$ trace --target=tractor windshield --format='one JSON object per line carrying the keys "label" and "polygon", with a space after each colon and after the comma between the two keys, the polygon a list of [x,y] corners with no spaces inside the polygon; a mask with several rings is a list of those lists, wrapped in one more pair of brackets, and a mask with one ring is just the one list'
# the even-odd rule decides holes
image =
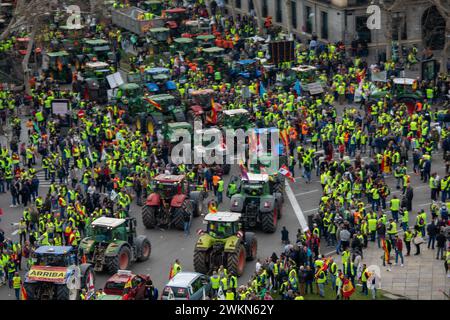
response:
{"label": "tractor windshield", "polygon": [[223,222],[210,221],[208,225],[208,233],[214,237],[220,239],[226,238],[234,234],[235,232],[234,228],[234,224],[230,222],[225,223]]}
{"label": "tractor windshield", "polygon": [[97,242],[110,242],[112,239],[112,230],[113,229],[99,226],[92,227],[94,226],[89,226],[87,231],[87,235],[92,238]]}
{"label": "tractor windshield", "polygon": [[181,186],[182,185],[176,182],[172,183],[166,183],[156,182],[155,185],[155,191],[156,191],[165,199],[170,199],[175,195],[179,193]]}
{"label": "tractor windshield", "polygon": [[36,257],[36,265],[45,266],[50,266],[61,267],[68,266],[75,263],[75,256],[73,255],[62,255],[48,254],[41,254]]}
{"label": "tractor windshield", "polygon": [[243,185],[243,189],[246,195],[253,196],[259,196],[263,195],[263,185],[261,184],[246,183]]}

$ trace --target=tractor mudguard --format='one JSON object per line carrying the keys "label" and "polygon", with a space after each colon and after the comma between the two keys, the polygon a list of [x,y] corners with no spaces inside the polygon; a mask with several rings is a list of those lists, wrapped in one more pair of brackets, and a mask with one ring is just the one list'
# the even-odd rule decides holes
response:
{"label": "tractor mudguard", "polygon": [[195,248],[199,250],[207,250],[213,246],[215,242],[215,239],[211,236],[208,234],[202,234],[204,235],[200,236],[196,243]]}
{"label": "tractor mudguard", "polygon": [[147,197],[146,204],[148,206],[159,206],[160,204],[160,195],[156,193],[152,193]]}
{"label": "tractor mudguard", "polygon": [[172,199],[170,205],[173,208],[177,208],[181,207],[181,206],[186,198],[187,198],[187,196],[183,194],[177,194],[179,195],[175,195]]}
{"label": "tractor mudguard", "polygon": [[239,194],[236,194],[231,197],[231,206],[230,211],[235,212],[242,212],[244,208],[245,198],[245,197]]}
{"label": "tractor mudguard", "polygon": [[[105,251],[105,257],[112,257],[116,256],[119,252],[122,246],[125,246],[129,247],[128,243],[125,241],[118,240],[109,244]],[[131,247],[130,250],[132,253]]]}
{"label": "tractor mudguard", "polygon": [[281,193],[277,192],[276,191],[273,195],[276,200],[280,203],[282,202],[283,196]]}
{"label": "tractor mudguard", "polygon": [[275,197],[271,195],[267,195],[260,198],[260,206],[259,211],[262,213],[266,213],[271,212],[274,210],[275,202],[276,204]]}
{"label": "tractor mudguard", "polygon": [[196,116],[198,116],[204,113],[202,107],[198,105],[193,105],[195,106],[191,106],[190,109]]}
{"label": "tractor mudguard", "polygon": [[237,246],[238,248],[239,244],[240,246],[241,240],[239,237],[235,236],[230,236],[230,237],[226,239],[226,242],[224,248],[224,252],[234,252]]}
{"label": "tractor mudguard", "polygon": [[84,277],[88,269],[93,267],[93,265],[89,263],[82,263],[84,264],[80,264],[80,273],[81,277]]}
{"label": "tractor mudguard", "polygon": [[83,253],[88,254],[92,252],[93,251],[93,247],[95,242],[96,241],[90,238],[84,238],[80,243],[79,248]]}

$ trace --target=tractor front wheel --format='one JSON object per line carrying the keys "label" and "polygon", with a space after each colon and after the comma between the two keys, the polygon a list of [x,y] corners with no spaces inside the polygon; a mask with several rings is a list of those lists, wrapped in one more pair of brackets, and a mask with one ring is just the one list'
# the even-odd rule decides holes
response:
{"label": "tractor front wheel", "polygon": [[228,270],[235,273],[237,276],[241,276],[243,274],[246,262],[246,253],[244,245],[240,244],[235,250],[234,252],[229,254],[228,256],[227,263]]}
{"label": "tractor front wheel", "polygon": [[69,300],[70,294],[70,289],[65,285],[57,285],[56,288],[56,300]]}
{"label": "tractor front wheel", "polygon": [[156,224],[156,213],[157,207],[147,206],[149,205],[144,205],[143,209],[142,210],[142,217],[144,226],[148,229],[154,228]]}
{"label": "tractor front wheel", "polygon": [[140,262],[148,260],[150,256],[151,252],[151,246],[150,242],[147,238],[145,239],[144,239],[141,245],[140,251],[140,255],[138,259],[136,259]]}
{"label": "tractor front wheel", "polygon": [[195,271],[203,274],[207,274],[210,270],[209,266],[208,257],[207,251],[202,251],[195,249],[194,254],[194,262],[193,260],[194,265],[194,269]]}
{"label": "tractor front wheel", "polygon": [[120,250],[116,256],[108,258],[106,262],[106,266],[108,273],[112,274],[117,273],[118,270],[127,270],[130,264],[131,257],[131,253],[127,246],[123,246]]}

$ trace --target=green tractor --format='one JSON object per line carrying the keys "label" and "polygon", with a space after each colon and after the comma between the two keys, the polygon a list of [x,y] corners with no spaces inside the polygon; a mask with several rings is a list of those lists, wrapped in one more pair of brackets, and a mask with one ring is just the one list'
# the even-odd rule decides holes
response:
{"label": "green tractor", "polygon": [[413,85],[416,80],[408,78],[393,78],[391,81],[391,88],[389,91],[384,89],[371,91],[372,93],[369,98],[368,103],[370,105],[376,104],[380,100],[384,99],[388,94],[392,97],[398,102],[406,105],[408,109],[408,113],[411,114],[415,111],[415,106],[417,102],[422,102],[423,98],[422,92],[418,90],[413,90]]}
{"label": "green tractor", "polygon": [[107,79],[107,76],[111,74],[111,70],[109,68],[109,64],[102,62],[89,62],[85,64],[83,72],[81,74],[84,80],[82,83],[82,92],[84,92],[84,97],[88,97],[89,100],[96,101],[100,103],[106,103],[108,99],[107,90],[108,92],[109,87]]}
{"label": "green tractor", "polygon": [[92,61],[95,57],[99,61],[103,61],[112,64],[115,62],[115,54],[112,52],[109,41],[102,39],[85,39],[83,43],[83,54],[78,56],[78,58],[82,65],[85,61]]}
{"label": "green tractor", "polygon": [[234,109],[230,110],[223,110],[222,112],[221,127],[229,129],[238,129],[240,128],[246,130],[250,129],[255,127],[255,123],[252,120],[249,111],[245,109]]}
{"label": "green tractor", "polygon": [[240,222],[241,214],[233,212],[219,212],[215,213],[210,213],[204,218],[204,222],[207,226],[207,231],[199,231],[200,236],[195,246],[193,259],[194,271],[209,275],[213,270],[217,269],[222,265],[229,271],[234,273],[238,276],[242,276],[246,264],[246,260],[254,260],[257,255],[257,240],[254,232],[244,232]]}
{"label": "green tractor", "polygon": [[231,197],[231,212],[238,212],[242,214],[241,221],[245,229],[254,229],[260,225],[263,232],[272,233],[276,231],[278,221],[282,215],[283,195],[280,189],[275,189],[273,184],[271,185],[269,174],[262,174],[248,173],[248,179],[242,179],[238,189],[238,193]]}
{"label": "green tractor", "polygon": [[150,0],[142,2],[142,9],[148,12],[150,12],[158,16],[160,16],[162,12],[163,6],[163,1],[159,0]]}
{"label": "green tractor", "polygon": [[136,236],[136,218],[131,218],[121,219],[106,217],[100,217],[92,222],[87,229],[87,237],[80,242],[78,254],[82,257],[84,255],[89,263],[93,265],[96,272],[104,270],[111,274],[117,273],[118,270],[127,270],[133,261],[145,261],[149,259],[151,252],[151,245],[146,236],[142,235]]}
{"label": "green tractor", "polygon": [[158,28],[153,28],[149,29],[150,36],[151,50],[152,54],[156,55],[158,54],[162,54],[169,51],[169,47],[168,40],[170,32],[170,28],[160,27],[156,27]]}

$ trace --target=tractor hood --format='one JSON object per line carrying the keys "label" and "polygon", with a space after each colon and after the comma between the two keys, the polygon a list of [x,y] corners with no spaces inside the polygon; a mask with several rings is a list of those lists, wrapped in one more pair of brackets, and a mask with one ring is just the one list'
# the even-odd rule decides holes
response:
{"label": "tractor hood", "polygon": [[93,249],[94,248],[93,246],[95,242],[93,239],[89,238],[84,238],[80,243],[79,248],[85,253],[90,253]]}
{"label": "tractor hood", "polygon": [[38,266],[32,266],[28,273],[27,273],[25,282],[49,282],[53,283],[64,284],[66,280],[73,270],[69,270],[68,268],[64,267],[39,266]]}

